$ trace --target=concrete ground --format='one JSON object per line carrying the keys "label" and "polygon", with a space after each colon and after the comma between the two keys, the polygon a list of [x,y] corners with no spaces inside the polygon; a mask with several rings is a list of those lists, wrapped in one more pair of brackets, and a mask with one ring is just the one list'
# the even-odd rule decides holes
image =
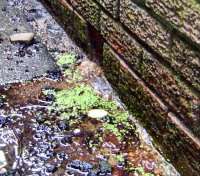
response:
{"label": "concrete ground", "polygon": [[48,71],[55,69],[55,65],[53,59],[48,53],[46,48],[41,42],[40,38],[35,34],[34,39],[30,44],[22,43],[10,43],[10,35],[23,32],[33,32],[32,28],[27,22],[23,14],[17,8],[13,8],[12,1],[1,0],[0,3],[0,62],[0,84],[3,84],[23,81],[32,79],[32,78],[40,76],[44,74]]}

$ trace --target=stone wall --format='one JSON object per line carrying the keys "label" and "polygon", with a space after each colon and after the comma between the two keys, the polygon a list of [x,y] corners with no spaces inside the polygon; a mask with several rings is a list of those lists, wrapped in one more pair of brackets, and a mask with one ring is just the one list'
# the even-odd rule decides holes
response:
{"label": "stone wall", "polygon": [[137,118],[141,120],[160,145],[161,148],[174,163],[183,175],[198,175],[200,171],[200,85],[200,2],[193,0],[119,0],[42,0],[55,15],[60,22],[72,37],[87,53],[94,53],[90,56],[96,55],[100,61],[107,77],[114,87],[120,94],[122,99]]}

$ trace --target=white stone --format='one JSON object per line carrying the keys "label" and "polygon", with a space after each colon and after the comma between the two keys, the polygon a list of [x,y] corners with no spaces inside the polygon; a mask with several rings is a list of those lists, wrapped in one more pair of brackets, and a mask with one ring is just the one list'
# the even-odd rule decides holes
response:
{"label": "white stone", "polygon": [[17,33],[10,36],[10,41],[13,42],[28,42],[32,41],[34,37],[34,33],[30,32],[25,32],[27,33]]}
{"label": "white stone", "polygon": [[103,118],[108,115],[108,112],[102,109],[93,109],[89,111],[88,114],[89,117],[94,118],[100,119]]}

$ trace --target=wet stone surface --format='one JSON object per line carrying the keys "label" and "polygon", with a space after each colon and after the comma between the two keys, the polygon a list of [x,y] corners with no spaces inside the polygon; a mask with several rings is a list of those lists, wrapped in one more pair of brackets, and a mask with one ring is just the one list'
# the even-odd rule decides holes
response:
{"label": "wet stone surface", "polygon": [[[74,81],[68,83],[66,76],[62,76],[62,79],[58,80],[49,79],[47,74],[47,76],[31,82],[14,84],[1,87],[2,105],[0,109],[0,123],[1,127],[0,134],[0,148],[6,155],[7,164],[1,172],[8,175],[86,175],[100,175],[104,176],[113,175],[134,175],[138,173],[141,175],[136,169],[142,168],[144,173],[152,175],[165,175],[158,153],[154,151],[146,144],[142,144],[135,129],[135,124],[131,129],[126,131],[126,135],[121,140],[116,136],[115,131],[105,129],[104,124],[111,124],[115,123],[111,117],[106,117],[102,120],[88,117],[86,113],[79,113],[68,116],[67,113],[72,111],[69,109],[62,110],[55,106],[56,96],[52,94],[51,91],[74,90],[78,84],[90,84],[92,83],[83,77],[82,83]],[[119,124],[117,129],[123,129],[123,124]],[[109,86],[103,88],[111,91]],[[44,93],[47,89],[50,93]],[[99,84],[96,81],[95,85]],[[104,79],[99,77],[98,79]]]}
{"label": "wet stone surface", "polygon": [[[94,175],[93,167],[97,169],[96,174],[106,175],[111,172],[111,167],[106,160],[97,159],[94,152],[89,152],[90,150],[86,148],[85,138],[90,137],[91,134],[85,130],[80,128],[80,124],[73,127],[68,125],[68,123],[61,120],[56,116],[57,112],[48,113],[48,103],[51,101],[45,102],[45,97],[42,104],[38,99],[38,103],[28,104],[22,101],[20,107],[16,104],[12,106],[8,106],[9,102],[6,102],[2,110],[1,121],[1,137],[0,139],[2,143],[1,146],[5,145],[3,149],[5,153],[5,148],[9,147],[8,154],[12,155],[14,149],[16,152],[15,157],[11,156],[11,163],[7,170],[9,172],[13,171],[14,174],[25,175],[31,175],[35,174],[42,175],[48,175],[54,173],[60,173],[61,175],[68,174],[73,174],[86,175],[89,173]],[[74,129],[80,129],[81,133],[81,135],[77,137],[77,133],[74,133]],[[12,89],[8,89],[5,93]],[[8,116],[12,113],[12,117]],[[87,123],[83,121],[82,124]]]}

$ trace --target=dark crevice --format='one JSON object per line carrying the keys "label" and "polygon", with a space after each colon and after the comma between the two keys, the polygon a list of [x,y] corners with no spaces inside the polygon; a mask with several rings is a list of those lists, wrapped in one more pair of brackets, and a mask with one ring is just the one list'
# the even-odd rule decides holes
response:
{"label": "dark crevice", "polygon": [[97,63],[99,63],[99,62],[103,56],[102,57],[103,51],[103,46],[104,40],[103,38],[97,30],[92,26],[88,23],[87,26],[88,30],[88,34],[90,45],[90,49],[89,53],[91,60],[92,60]]}

